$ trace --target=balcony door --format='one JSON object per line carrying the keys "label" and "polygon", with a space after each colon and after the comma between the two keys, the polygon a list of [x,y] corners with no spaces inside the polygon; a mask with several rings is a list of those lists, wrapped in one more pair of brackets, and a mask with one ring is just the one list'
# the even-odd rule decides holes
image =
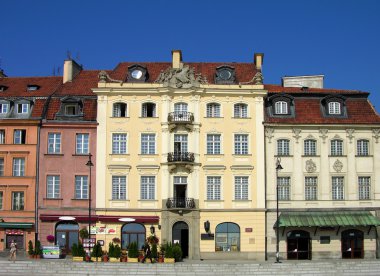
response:
{"label": "balcony door", "polygon": [[180,157],[185,156],[188,150],[188,135],[186,134],[175,134],[174,137],[174,153],[176,160],[177,158],[180,162],[182,158]]}
{"label": "balcony door", "polygon": [[181,176],[174,176],[174,192],[173,190],[174,196],[174,201],[177,209],[178,208],[184,208],[186,207],[187,187],[187,177]]}

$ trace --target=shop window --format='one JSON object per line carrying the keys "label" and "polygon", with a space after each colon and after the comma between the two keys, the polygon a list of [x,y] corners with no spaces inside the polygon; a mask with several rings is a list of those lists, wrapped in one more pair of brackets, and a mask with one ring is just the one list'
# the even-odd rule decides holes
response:
{"label": "shop window", "polygon": [[215,251],[233,252],[240,251],[240,228],[237,224],[228,222],[227,222],[217,225],[215,232]]}
{"label": "shop window", "polygon": [[56,238],[56,243],[62,249],[65,254],[71,253],[71,249],[74,243],[78,244],[79,238],[79,227],[77,223],[71,222],[63,222],[58,224],[57,223],[55,236]]}
{"label": "shop window", "polygon": [[141,224],[135,223],[128,223],[123,226],[121,231],[122,233],[122,249],[128,249],[130,243],[135,242],[137,243],[138,249],[141,249],[144,244],[146,237],[146,231],[145,227]]}

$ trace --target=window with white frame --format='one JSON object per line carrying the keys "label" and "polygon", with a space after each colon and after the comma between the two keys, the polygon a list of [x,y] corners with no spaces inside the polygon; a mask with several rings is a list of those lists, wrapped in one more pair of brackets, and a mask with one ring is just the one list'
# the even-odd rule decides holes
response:
{"label": "window with white frame", "polygon": [[89,152],[89,134],[87,133],[77,133],[76,136],[76,154],[88,154]]}
{"label": "window with white frame", "polygon": [[245,104],[241,104],[242,103],[238,104],[235,104],[234,107],[234,117],[237,118],[247,118],[248,114],[247,109],[248,111],[247,105]]}
{"label": "window with white frame", "polygon": [[288,156],[290,155],[289,140],[285,139],[281,139],[277,140],[277,155],[282,156]]}
{"label": "window with white frame", "polygon": [[335,200],[344,200],[344,177],[332,177],[332,199]]}
{"label": "window with white frame", "polygon": [[125,200],[126,198],[126,176],[112,176],[112,200]]}
{"label": "window with white frame", "polygon": [[341,113],[341,104],[338,102],[329,102],[328,105],[328,110],[329,114],[334,115],[340,115]]}
{"label": "window with white frame", "polygon": [[23,129],[19,130],[21,129],[17,129],[15,130],[14,131],[14,144],[25,144],[26,142],[26,130]]}
{"label": "window with white frame", "polygon": [[61,133],[48,133],[48,153],[50,154],[54,154],[61,153]]}
{"label": "window with white frame", "polygon": [[212,154],[216,155],[221,154],[221,135],[219,134],[207,134],[207,154]]}
{"label": "window with white frame", "polygon": [[220,104],[216,103],[208,103],[206,109],[206,117],[219,117],[221,116],[220,111]]}
{"label": "window with white frame", "polygon": [[155,137],[157,136],[154,134],[141,134],[141,154],[155,154],[156,142]]}
{"label": "window with white frame", "polygon": [[290,177],[279,177],[277,178],[278,192],[278,200],[290,200]]}
{"label": "window with white frame", "polygon": [[113,106],[113,117],[127,117],[127,104],[123,103],[114,103]]}
{"label": "window with white frame", "polygon": [[174,106],[174,112],[187,112],[188,110],[188,104],[186,103],[180,102],[182,103],[176,103]]}
{"label": "window with white frame", "polygon": [[25,174],[25,158],[14,158],[13,161],[13,176],[24,176]]}
{"label": "window with white frame", "polygon": [[304,141],[304,155],[311,156],[315,156],[316,154],[316,141],[312,139],[308,139]]}
{"label": "window with white frame", "polygon": [[155,176],[141,176],[141,199],[144,200],[154,200],[155,198]]}
{"label": "window with white frame", "polygon": [[358,177],[359,195],[359,200],[369,200],[370,198],[371,191],[370,186],[370,177]]}
{"label": "window with white frame", "polygon": [[9,109],[9,104],[4,103],[0,103],[0,114],[3,114],[8,113]]}
{"label": "window with white frame", "polygon": [[60,176],[56,175],[48,175],[47,178],[47,198],[52,199],[61,197],[60,196]]}
{"label": "window with white frame", "polygon": [[25,103],[19,103],[21,104],[17,104],[16,109],[17,113],[20,114],[24,114],[29,112],[29,104]]}
{"label": "window with white frame", "polygon": [[152,103],[143,103],[142,108],[142,117],[156,117],[156,104]]}
{"label": "window with white frame", "polygon": [[0,132],[0,144],[5,144],[5,130],[1,129]]}
{"label": "window with white frame", "polygon": [[187,185],[187,177],[185,176],[174,176],[174,179],[173,180],[175,185]]}
{"label": "window with white frame", "polygon": [[116,133],[112,134],[112,153],[115,154],[126,154],[127,152],[127,134],[123,133]]}
{"label": "window with white frame", "polygon": [[248,176],[235,176],[235,200],[248,200]]}
{"label": "window with white frame", "polygon": [[336,140],[331,140],[330,147],[330,152],[332,156],[342,156],[343,154],[343,142],[344,141],[335,139]]}
{"label": "window with white frame", "polygon": [[20,210],[24,210],[24,192],[12,192],[12,210],[18,211]]}
{"label": "window with white frame", "polygon": [[357,155],[360,156],[368,156],[369,154],[369,141],[364,139],[357,141]]}
{"label": "window with white frame", "polygon": [[4,176],[4,158],[0,158],[0,176]]}
{"label": "window with white frame", "polygon": [[4,209],[3,208],[3,191],[0,191],[0,210]]}
{"label": "window with white frame", "polygon": [[221,200],[221,177],[219,176],[207,176],[207,200]]}
{"label": "window with white frame", "polygon": [[88,176],[75,176],[75,199],[88,199],[88,187],[89,189],[88,182]]}
{"label": "window with white frame", "polygon": [[277,115],[284,114],[288,114],[288,103],[285,101],[278,101],[276,102],[275,103],[275,114],[279,114]]}
{"label": "window with white frame", "polygon": [[248,134],[235,134],[234,137],[234,154],[239,155],[247,155],[248,153]]}
{"label": "window with white frame", "polygon": [[317,200],[317,177],[305,177],[305,200]]}

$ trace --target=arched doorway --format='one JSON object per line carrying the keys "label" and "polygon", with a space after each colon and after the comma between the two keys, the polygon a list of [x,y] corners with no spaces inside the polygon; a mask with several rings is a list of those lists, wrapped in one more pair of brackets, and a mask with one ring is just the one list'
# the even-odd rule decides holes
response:
{"label": "arched doorway", "polygon": [[353,229],[348,230],[342,231],[341,238],[341,242],[342,258],[363,258],[364,256],[364,235],[362,231]]}
{"label": "arched doorway", "polygon": [[182,221],[181,221],[174,223],[172,230],[172,242],[173,244],[177,242],[180,244],[184,258],[188,257],[189,251],[189,229],[188,224]]}
{"label": "arched doorway", "polygon": [[130,243],[135,242],[137,243],[138,249],[142,249],[143,246],[146,238],[146,230],[144,225],[137,223],[127,223],[129,224],[125,224],[122,228],[121,243],[122,241],[122,249],[127,249]]}
{"label": "arched doorway", "polygon": [[312,256],[311,252],[311,241],[309,232],[303,231],[291,231],[287,233],[287,259],[292,260],[290,259],[301,260],[311,260]]}
{"label": "arched doorway", "polygon": [[73,222],[61,222],[56,225],[55,235],[56,237],[56,243],[62,248],[63,252],[67,254],[72,252],[71,251],[72,246],[74,243],[78,244],[79,238],[79,226],[77,223]]}

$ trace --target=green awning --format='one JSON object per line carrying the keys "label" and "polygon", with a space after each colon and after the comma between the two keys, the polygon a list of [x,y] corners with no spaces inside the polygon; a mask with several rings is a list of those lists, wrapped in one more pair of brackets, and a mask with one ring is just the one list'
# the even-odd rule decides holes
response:
{"label": "green awning", "polygon": [[380,225],[380,219],[373,216],[370,212],[366,211],[343,211],[339,212],[284,212],[280,214],[279,221],[279,227],[326,227],[349,226],[376,226]]}
{"label": "green awning", "polygon": [[0,228],[15,229],[28,229],[33,228],[33,223],[14,222],[13,222],[0,222]]}

